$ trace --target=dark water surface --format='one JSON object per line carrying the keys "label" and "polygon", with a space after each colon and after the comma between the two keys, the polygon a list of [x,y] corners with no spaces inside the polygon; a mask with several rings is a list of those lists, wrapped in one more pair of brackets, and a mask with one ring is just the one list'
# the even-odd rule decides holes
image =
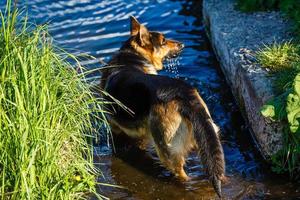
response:
{"label": "dark water surface", "polygon": [[[155,30],[163,32],[169,37],[184,42],[186,47],[182,54],[177,60],[167,63],[168,67],[161,74],[183,79],[198,88],[206,102],[216,123],[222,128],[222,140],[227,164],[226,171],[231,180],[223,189],[225,199],[300,199],[300,189],[299,184],[289,182],[287,178],[274,175],[269,168],[265,166],[254,147],[250,134],[235,103],[207,39],[201,19],[201,1],[193,0],[178,1],[166,0],[102,0],[18,0],[18,6],[27,6],[30,20],[38,24],[49,22],[49,30],[58,45],[63,47],[74,53],[87,53],[98,59],[87,59],[82,62],[92,68],[100,66],[99,59],[107,61],[128,37],[129,33],[129,16],[133,15],[148,26],[150,30]],[[102,170],[105,179],[98,178],[102,181],[123,186],[124,189],[99,186],[99,192],[112,199],[166,199],[170,200],[185,199],[214,199],[215,195],[206,177],[201,171],[201,164],[194,153],[189,156],[186,169],[192,180],[186,183],[181,183],[172,177],[169,172],[159,165],[158,160],[151,150],[145,153],[129,147],[119,150],[117,155],[112,155],[112,149],[101,143],[95,149],[97,166]],[[5,3],[1,0],[0,5],[2,9]]]}

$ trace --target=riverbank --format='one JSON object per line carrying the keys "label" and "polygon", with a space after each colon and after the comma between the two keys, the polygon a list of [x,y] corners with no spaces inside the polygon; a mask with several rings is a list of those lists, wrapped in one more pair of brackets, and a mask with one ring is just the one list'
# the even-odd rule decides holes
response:
{"label": "riverbank", "polygon": [[216,1],[212,0],[203,0],[203,15],[206,28],[209,37],[227,81],[248,125],[254,139],[261,153],[265,159],[268,159],[282,148],[282,138],[283,126],[281,123],[272,121],[263,117],[260,112],[261,107],[274,96],[274,92],[272,88],[272,79],[268,74],[256,61],[254,57],[256,51],[266,45],[273,44],[275,41],[279,43],[285,41],[289,41],[291,38],[289,32],[290,25],[279,12],[260,12],[252,14],[241,13],[235,10],[235,0]]}

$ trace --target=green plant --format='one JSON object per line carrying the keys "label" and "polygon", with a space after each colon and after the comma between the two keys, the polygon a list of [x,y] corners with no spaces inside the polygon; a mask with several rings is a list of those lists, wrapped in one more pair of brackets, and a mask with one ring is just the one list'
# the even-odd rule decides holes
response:
{"label": "green plant", "polygon": [[[21,24],[17,23],[19,15],[17,10],[11,11],[11,2],[8,0],[5,13],[1,12],[0,43],[0,183],[0,199],[81,199],[86,198],[88,194],[93,193],[97,195],[95,189],[97,170],[93,167],[92,147],[90,143],[93,138],[94,124],[100,124],[105,123],[102,107],[104,102],[94,96],[85,80],[85,73],[78,74],[68,61],[72,59],[77,61],[74,56],[54,47],[44,26],[28,26],[26,17]],[[82,72],[82,68],[78,63],[78,67]]]}
{"label": "green plant", "polygon": [[264,105],[261,112],[266,117],[270,118],[274,120],[278,120],[287,121],[287,126],[284,131],[283,137],[284,141],[283,147],[272,159],[274,165],[273,168],[275,171],[280,173],[284,172],[288,172],[292,175],[290,177],[299,178],[300,166],[300,71],[293,80],[292,86],[284,93],[273,100]]}
{"label": "green plant", "polygon": [[286,122],[286,126],[284,130],[283,139],[283,147],[277,154],[272,157],[273,166],[273,170],[279,173],[285,172],[289,172],[292,178],[299,178],[300,166],[300,61],[298,51],[299,53],[299,46],[289,43],[283,44],[275,44],[270,47],[266,47],[258,52],[258,59],[261,65],[270,69],[275,78],[274,82],[277,90],[278,95],[273,99],[263,106],[261,111],[262,115],[273,120]]}

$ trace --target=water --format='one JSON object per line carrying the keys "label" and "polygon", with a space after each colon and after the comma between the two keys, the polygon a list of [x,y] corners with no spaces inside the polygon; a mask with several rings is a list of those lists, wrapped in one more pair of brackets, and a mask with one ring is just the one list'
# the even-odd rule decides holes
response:
{"label": "water", "polygon": [[[88,53],[97,59],[83,58],[81,62],[91,68],[102,66],[98,60],[108,61],[110,57],[129,36],[129,16],[133,15],[148,26],[150,30],[157,30],[165,33],[167,37],[175,39],[184,43],[186,47],[179,58],[166,62],[166,69],[161,74],[185,80],[199,89],[200,93],[206,101],[214,119],[221,128],[222,132],[222,140],[227,164],[226,171],[231,181],[223,187],[225,199],[300,199],[300,186],[296,183],[289,182],[287,177],[274,175],[264,163],[255,148],[248,130],[236,105],[204,32],[201,16],[201,2],[196,0],[177,1],[173,0],[106,0],[102,1],[96,0],[30,0],[18,2],[18,6],[28,8],[30,20],[38,24],[50,23],[49,30],[53,37],[56,44],[65,48],[69,51],[77,54]],[[99,185],[98,191],[112,199],[205,199],[213,199],[215,195],[205,175],[201,171],[201,165],[194,153],[189,156],[186,169],[192,180],[186,183],[181,183],[172,177],[169,172],[159,165],[158,160],[153,151],[141,152],[129,146],[119,149],[117,155],[112,155],[112,149],[102,144],[95,147],[95,162],[102,171],[105,178],[99,177],[99,181],[120,185],[125,188],[113,188]],[[2,9],[5,3],[1,0],[0,6]]]}

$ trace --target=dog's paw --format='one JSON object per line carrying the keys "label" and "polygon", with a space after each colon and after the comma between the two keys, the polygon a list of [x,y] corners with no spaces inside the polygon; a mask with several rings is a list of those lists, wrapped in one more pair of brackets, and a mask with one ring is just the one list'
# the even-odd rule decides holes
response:
{"label": "dog's paw", "polygon": [[175,175],[180,181],[185,182],[191,180],[191,179],[188,175],[187,176],[185,172],[181,173]]}

